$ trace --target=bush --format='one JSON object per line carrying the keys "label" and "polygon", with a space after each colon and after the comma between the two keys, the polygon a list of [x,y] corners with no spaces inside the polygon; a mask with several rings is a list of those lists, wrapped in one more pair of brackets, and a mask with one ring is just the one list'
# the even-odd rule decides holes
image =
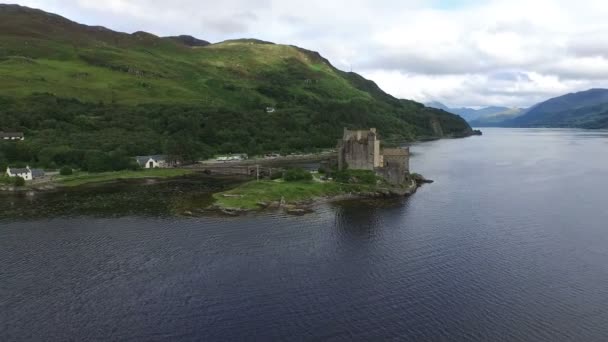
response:
{"label": "bush", "polygon": [[274,172],[269,176],[270,180],[274,180],[278,179],[283,178],[283,173],[279,172]]}
{"label": "bush", "polygon": [[373,171],[365,170],[344,170],[342,171],[338,171],[333,174],[333,177],[336,182],[343,183],[360,184],[364,184],[375,185],[377,182],[377,177]]}
{"label": "bush", "polygon": [[26,186],[25,185],[25,179],[21,177],[15,177],[14,180],[14,185],[18,187]]}
{"label": "bush", "polygon": [[60,175],[64,176],[68,176],[73,174],[73,172],[72,168],[65,166],[60,169]]}
{"label": "bush", "polygon": [[294,168],[288,170],[283,173],[283,178],[284,180],[289,182],[294,181],[308,181],[313,179],[313,177],[311,173],[301,168]]}

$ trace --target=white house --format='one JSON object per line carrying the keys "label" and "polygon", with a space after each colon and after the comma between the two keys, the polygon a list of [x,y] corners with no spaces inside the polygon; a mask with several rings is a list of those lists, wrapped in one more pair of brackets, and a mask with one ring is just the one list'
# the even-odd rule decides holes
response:
{"label": "white house", "polygon": [[152,156],[138,156],[135,158],[138,164],[143,168],[149,169],[158,168],[163,168],[168,166],[167,162],[166,161],[166,156],[160,155],[154,155]]}
{"label": "white house", "polygon": [[24,134],[21,132],[4,132],[0,131],[0,140],[18,140],[22,141],[26,138],[24,138]]}
{"label": "white house", "polygon": [[37,169],[30,169],[28,165],[26,168],[13,168],[7,167],[6,173],[8,177],[20,177],[27,181],[29,181],[37,178],[41,178],[45,176],[45,174],[43,170]]}
{"label": "white house", "polygon": [[7,167],[6,173],[8,177],[20,177],[27,181],[32,180],[33,176],[31,171],[29,167],[25,168],[15,168],[11,169],[10,167]]}
{"label": "white house", "polygon": [[237,154],[235,155],[225,156],[221,156],[216,159],[216,161],[221,162],[240,161],[242,161],[248,159],[248,155],[246,154]]}

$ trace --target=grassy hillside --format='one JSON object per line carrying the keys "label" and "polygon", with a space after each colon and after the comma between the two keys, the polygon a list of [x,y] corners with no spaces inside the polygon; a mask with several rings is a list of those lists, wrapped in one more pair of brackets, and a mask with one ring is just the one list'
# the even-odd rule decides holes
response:
{"label": "grassy hillside", "polygon": [[[253,40],[234,40],[210,45],[190,37],[159,37],[143,32],[129,34],[78,24],[53,14],[14,5],[0,5],[0,130],[26,131],[27,141],[19,146],[0,145],[0,162],[27,162],[44,165],[74,163],[87,154],[123,156],[150,153],[169,153],[189,160],[217,153],[237,152],[260,153],[266,151],[312,149],[333,146],[343,127],[377,127],[386,139],[410,140],[420,136],[470,134],[470,127],[461,118],[411,101],[397,99],[385,93],[372,82],[356,74],[339,71],[317,53],[294,47]],[[266,113],[265,107],[276,107],[275,113]],[[63,157],[57,157],[50,149],[60,150]]]}

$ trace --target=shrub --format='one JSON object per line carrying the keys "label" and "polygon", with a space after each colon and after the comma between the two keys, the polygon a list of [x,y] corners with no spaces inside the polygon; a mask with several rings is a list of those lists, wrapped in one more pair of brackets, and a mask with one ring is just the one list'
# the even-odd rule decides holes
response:
{"label": "shrub", "polygon": [[25,185],[25,179],[21,177],[15,177],[14,180],[14,185],[18,187],[26,186]]}
{"label": "shrub", "polygon": [[63,176],[68,176],[73,174],[73,172],[72,168],[65,166],[61,168],[59,173]]}
{"label": "shrub", "polygon": [[283,173],[283,178],[284,180],[289,182],[294,181],[308,181],[313,179],[313,177],[311,173],[301,168],[292,168],[294,169],[289,169]]}
{"label": "shrub", "polygon": [[270,176],[269,178],[272,180],[274,180],[278,179],[283,178],[283,173],[279,172],[273,172]]}
{"label": "shrub", "polygon": [[333,177],[336,182],[343,183],[362,184],[366,184],[373,185],[377,183],[377,177],[373,171],[365,170],[344,170],[342,171],[338,171],[333,174]]}

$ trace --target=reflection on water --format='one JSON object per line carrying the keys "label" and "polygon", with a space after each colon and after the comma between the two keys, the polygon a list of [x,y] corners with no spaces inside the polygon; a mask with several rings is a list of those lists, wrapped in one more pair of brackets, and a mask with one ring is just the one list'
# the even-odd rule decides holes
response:
{"label": "reflection on water", "polygon": [[353,201],[319,206],[315,213],[300,217],[288,216],[278,211],[240,217],[201,216],[188,218],[178,215],[182,208],[204,206],[210,187],[225,186],[204,180],[152,183],[140,182],[15,198],[0,197],[4,209],[0,210],[0,341],[131,340],[250,341],[292,340],[373,341],[396,340],[445,341],[604,341],[608,335],[608,212],[605,208],[608,191],[608,158],[604,158],[608,140],[608,132],[573,130],[525,130],[485,129],[483,137],[429,142],[413,146],[412,168],[437,182],[421,188],[412,198],[387,201]]}
{"label": "reflection on water", "polygon": [[229,178],[211,178],[203,176],[193,176],[171,180],[156,180],[152,179],[120,181],[107,184],[99,184],[46,192],[4,193],[0,195],[2,206],[0,210],[0,219],[11,219],[22,218],[26,219],[50,217],[97,216],[122,216],[131,215],[162,216],[181,215],[186,211],[194,211],[203,209],[212,203],[211,194],[236,184],[237,180]]}

